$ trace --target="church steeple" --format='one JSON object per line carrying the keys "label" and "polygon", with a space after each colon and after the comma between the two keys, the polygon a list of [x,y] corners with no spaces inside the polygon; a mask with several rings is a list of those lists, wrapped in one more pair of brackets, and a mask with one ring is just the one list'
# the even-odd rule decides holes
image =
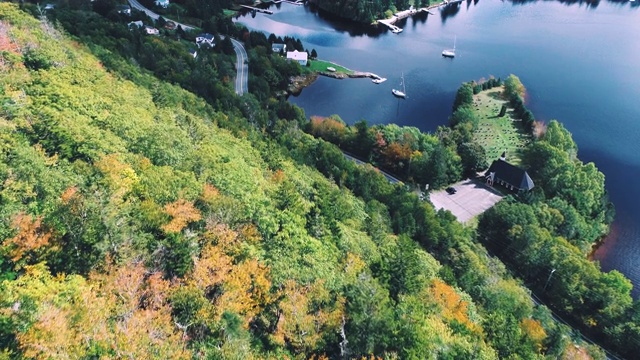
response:
{"label": "church steeple", "polygon": [[503,152],[500,157],[500,160],[505,161],[506,161],[506,150],[504,151]]}

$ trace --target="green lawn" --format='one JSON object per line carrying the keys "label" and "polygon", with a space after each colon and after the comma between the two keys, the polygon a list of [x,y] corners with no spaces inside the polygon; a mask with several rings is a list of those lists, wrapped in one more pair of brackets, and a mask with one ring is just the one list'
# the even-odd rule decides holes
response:
{"label": "green lawn", "polygon": [[499,87],[484,91],[474,96],[473,108],[478,116],[480,120],[478,128],[474,135],[474,139],[485,149],[489,163],[499,158],[502,152],[506,150],[507,154],[507,160],[512,164],[516,165],[520,163],[520,157],[522,149],[531,141],[531,136],[529,132],[524,130],[519,119],[513,118],[513,109],[508,108],[505,116],[499,118],[498,115],[503,104],[509,105],[507,101],[502,99],[501,94],[504,87]]}
{"label": "green lawn", "polygon": [[237,13],[237,11],[228,9],[223,9],[223,15],[226,17],[232,17],[236,15]]}
{"label": "green lawn", "polygon": [[346,68],[337,64],[327,61],[316,59],[314,60],[310,60],[310,66],[306,68],[312,71],[324,71],[326,72],[328,67],[332,67],[336,69],[336,73],[352,74],[354,71]]}

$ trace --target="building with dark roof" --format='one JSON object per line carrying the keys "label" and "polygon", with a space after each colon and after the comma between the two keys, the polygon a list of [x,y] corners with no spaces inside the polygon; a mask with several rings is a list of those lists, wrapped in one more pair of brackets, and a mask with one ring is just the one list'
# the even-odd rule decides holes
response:
{"label": "building with dark roof", "polygon": [[207,33],[201,33],[196,36],[195,41],[196,39],[196,44],[199,48],[203,45],[205,45],[209,47],[214,47],[215,45],[215,38],[213,34]]}
{"label": "building with dark roof", "polygon": [[526,171],[507,162],[505,158],[506,153],[503,153],[500,159],[494,161],[485,173],[486,182],[491,186],[495,184],[499,184],[512,191],[518,192],[531,190],[534,186],[534,182],[533,181]]}

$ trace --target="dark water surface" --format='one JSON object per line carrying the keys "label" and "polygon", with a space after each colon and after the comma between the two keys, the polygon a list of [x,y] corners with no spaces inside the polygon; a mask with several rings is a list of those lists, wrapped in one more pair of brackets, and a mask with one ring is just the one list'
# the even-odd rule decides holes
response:
{"label": "dark water surface", "polygon": [[[390,80],[377,86],[368,79],[336,80],[322,77],[296,97],[289,97],[291,102],[303,108],[307,116],[337,114],[349,124],[365,118],[369,123],[395,123],[431,131],[447,122],[456,90],[461,83],[493,75],[504,78],[512,73],[518,75],[528,90],[528,106],[539,120],[558,119],[572,132],[583,161],[593,161],[606,176],[606,185],[618,212],[611,234],[594,255],[604,270],[618,269],[634,282],[634,297],[640,297],[640,17],[639,2],[564,3],[553,1],[515,3],[492,0],[464,1],[458,6],[433,10],[434,14],[406,20],[401,26],[405,30],[397,36],[386,30],[373,30],[330,18],[305,6],[285,4],[270,7],[274,15],[245,16],[237,20],[251,28],[282,36],[298,36],[309,50],[316,49],[321,59],[334,61],[353,70],[371,71]],[[405,77],[407,100],[398,100],[392,96],[391,89],[399,85],[401,74]],[[442,59],[441,51],[453,45],[456,36],[456,59]]]}

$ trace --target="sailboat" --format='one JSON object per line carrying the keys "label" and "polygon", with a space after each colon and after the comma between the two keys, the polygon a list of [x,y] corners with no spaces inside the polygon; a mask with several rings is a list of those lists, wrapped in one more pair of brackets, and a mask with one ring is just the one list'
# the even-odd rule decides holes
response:
{"label": "sailboat", "polygon": [[454,45],[452,49],[447,49],[443,50],[442,55],[444,57],[454,58],[455,56],[456,37],[454,37]]}
{"label": "sailboat", "polygon": [[406,98],[406,92],[404,82],[404,78],[402,73],[401,78],[401,80],[402,90],[392,89],[392,94],[397,97],[402,98]]}

